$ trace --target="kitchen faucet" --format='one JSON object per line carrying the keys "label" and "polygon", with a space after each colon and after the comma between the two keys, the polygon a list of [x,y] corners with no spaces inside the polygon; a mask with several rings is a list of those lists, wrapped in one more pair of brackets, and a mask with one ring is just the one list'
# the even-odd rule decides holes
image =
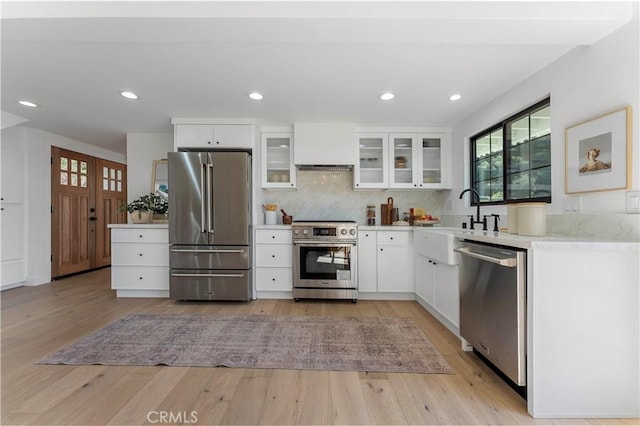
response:
{"label": "kitchen faucet", "polygon": [[463,190],[460,194],[459,198],[462,199],[463,195],[467,192],[471,192],[476,195],[477,209],[476,218],[475,221],[472,215],[468,216],[470,217],[469,223],[470,225],[470,229],[474,230],[474,224],[483,224],[483,231],[487,231],[487,221],[486,216],[482,221],[480,218],[480,197],[479,192],[472,188],[468,188]]}

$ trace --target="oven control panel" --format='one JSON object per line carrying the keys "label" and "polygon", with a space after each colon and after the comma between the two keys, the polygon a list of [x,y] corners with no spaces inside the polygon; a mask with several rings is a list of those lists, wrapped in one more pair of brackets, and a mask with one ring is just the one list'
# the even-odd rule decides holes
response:
{"label": "oven control panel", "polygon": [[292,225],[293,237],[294,240],[307,240],[330,241],[355,241],[357,238],[357,224],[353,222],[337,223],[325,223],[297,222]]}

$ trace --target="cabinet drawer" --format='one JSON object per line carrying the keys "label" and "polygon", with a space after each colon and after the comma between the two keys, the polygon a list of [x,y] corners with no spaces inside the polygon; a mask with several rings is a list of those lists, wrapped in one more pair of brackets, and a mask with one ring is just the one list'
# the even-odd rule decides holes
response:
{"label": "cabinet drawer", "polygon": [[277,291],[292,291],[292,268],[256,268],[256,290]]}
{"label": "cabinet drawer", "polygon": [[112,244],[112,265],[119,266],[160,266],[169,267],[169,248],[168,244],[146,244],[124,243]]}
{"label": "cabinet drawer", "polygon": [[144,267],[122,266],[112,267],[111,276],[111,288],[115,290],[169,290],[169,269],[166,267]]}
{"label": "cabinet drawer", "polygon": [[292,232],[289,228],[285,230],[256,230],[256,244],[292,244]]}
{"label": "cabinet drawer", "polygon": [[411,235],[410,231],[377,231],[377,245],[411,245]]}
{"label": "cabinet drawer", "polygon": [[136,243],[168,243],[168,228],[141,228],[129,229],[113,228],[111,231],[111,241],[117,243],[117,242]]}
{"label": "cabinet drawer", "polygon": [[292,245],[263,244],[263,245],[256,245],[256,267],[292,267]]}

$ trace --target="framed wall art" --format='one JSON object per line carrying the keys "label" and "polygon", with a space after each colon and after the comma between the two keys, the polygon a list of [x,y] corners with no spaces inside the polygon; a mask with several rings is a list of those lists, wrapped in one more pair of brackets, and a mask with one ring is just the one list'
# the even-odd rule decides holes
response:
{"label": "framed wall art", "polygon": [[631,106],[627,106],[586,120],[566,128],[565,133],[565,193],[571,194],[624,189],[628,189],[631,183],[632,165],[631,151],[632,147],[632,134],[631,130],[632,116]]}

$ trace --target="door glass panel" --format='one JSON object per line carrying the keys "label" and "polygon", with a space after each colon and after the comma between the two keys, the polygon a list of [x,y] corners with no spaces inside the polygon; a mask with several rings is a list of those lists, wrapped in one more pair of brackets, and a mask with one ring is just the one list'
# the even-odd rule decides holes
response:
{"label": "door glass panel", "polygon": [[122,183],[123,182],[119,181],[117,183],[117,190],[118,192],[122,192]]}
{"label": "door glass panel", "polygon": [[103,167],[103,176],[104,178],[108,178],[109,176],[109,171],[108,167]]}
{"label": "door glass panel", "polygon": [[80,186],[86,188],[87,186],[87,176],[85,175],[80,175]]}
{"label": "door glass panel", "polygon": [[268,137],[266,140],[266,144],[267,182],[272,183],[279,182],[286,183],[290,183],[290,156],[291,142],[289,137]]}
{"label": "door glass panel", "polygon": [[61,157],[60,160],[60,169],[63,170],[67,170],[68,168],[68,159],[65,157]]}
{"label": "door glass panel", "polygon": [[103,179],[103,190],[109,190],[109,180],[107,179]]}
{"label": "door glass panel", "polygon": [[77,173],[78,171],[78,161],[74,159],[71,159],[71,172]]}
{"label": "door glass panel", "polygon": [[117,178],[118,180],[122,180],[122,172],[121,170],[117,170]]}
{"label": "door glass panel", "polygon": [[116,170],[114,169],[110,169],[110,177],[111,179],[115,179],[116,177]]}
{"label": "door glass panel", "polygon": [[60,172],[60,184],[63,185],[68,185],[68,173],[66,172]]}
{"label": "door glass panel", "polygon": [[380,137],[360,137],[359,142],[360,183],[380,183],[384,182],[384,167],[383,163],[384,159],[383,151],[384,147],[384,140]]}
{"label": "door glass panel", "polygon": [[394,165],[394,183],[412,183],[413,179],[412,168],[413,168],[412,149],[412,138],[407,138],[398,137],[393,139]]}
{"label": "door glass panel", "polygon": [[82,161],[80,163],[80,173],[83,174],[87,174],[88,170],[88,167],[86,162]]}
{"label": "door glass panel", "polygon": [[115,191],[116,189],[116,182],[114,181],[110,181],[110,189],[111,191]]}
{"label": "door glass panel", "polygon": [[299,247],[300,253],[300,279],[325,280],[346,280],[351,279],[350,273],[351,269],[351,247],[303,247]]}
{"label": "door glass panel", "polygon": [[441,155],[441,142],[439,138],[423,138],[422,141],[423,169],[423,183],[437,183],[441,182],[441,161],[440,163]]}
{"label": "door glass panel", "polygon": [[74,173],[72,173],[71,176],[71,186],[78,186],[78,174]]}

